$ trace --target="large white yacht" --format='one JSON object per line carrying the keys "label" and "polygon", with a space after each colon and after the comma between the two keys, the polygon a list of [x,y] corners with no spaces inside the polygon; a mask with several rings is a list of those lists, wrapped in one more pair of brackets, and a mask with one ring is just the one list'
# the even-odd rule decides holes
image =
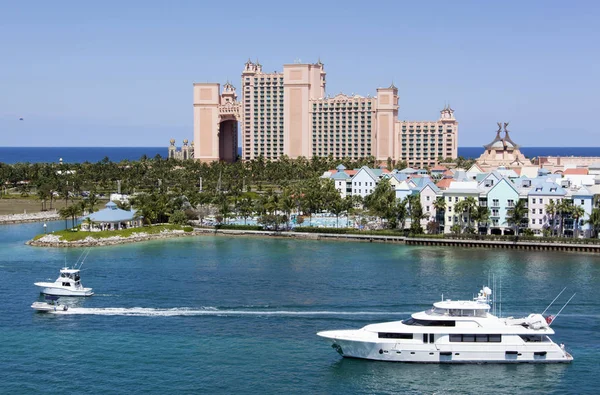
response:
{"label": "large white yacht", "polygon": [[411,318],[401,321],[372,324],[357,330],[342,330],[324,331],[316,334],[332,343],[332,347],[343,357],[359,358],[386,361],[432,363],[516,363],[520,362],[539,363],[569,363],[574,358],[565,350],[564,345],[557,345],[548,337],[556,332],[550,327],[552,317],[545,318],[540,314],[532,314],[524,318],[500,318],[490,313],[491,290],[485,286],[473,300],[455,301],[448,299],[434,303],[432,309],[412,314]]}
{"label": "large white yacht", "polygon": [[81,284],[80,277],[80,269],[70,269],[65,267],[60,270],[60,276],[53,282],[36,282],[35,285],[41,288],[41,293],[48,295],[63,296],[89,296],[93,295],[92,288],[86,288]]}

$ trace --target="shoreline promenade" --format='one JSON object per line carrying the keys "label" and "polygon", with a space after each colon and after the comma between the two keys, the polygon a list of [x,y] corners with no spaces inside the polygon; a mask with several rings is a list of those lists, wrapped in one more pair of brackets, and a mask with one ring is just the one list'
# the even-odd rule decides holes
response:
{"label": "shoreline promenade", "polygon": [[9,224],[14,224],[34,222],[38,222],[59,220],[60,216],[56,210],[51,211],[17,214],[0,215],[0,225]]}
{"label": "shoreline promenade", "polygon": [[441,239],[365,234],[342,234],[271,231],[223,229],[205,228],[196,228],[191,232],[175,231],[156,234],[137,233],[129,237],[114,236],[106,238],[97,239],[90,237],[83,240],[71,241],[60,240],[58,236],[50,234],[36,240],[30,240],[25,243],[30,246],[67,248],[80,247],[98,247],[141,242],[145,241],[175,237],[186,237],[211,235],[229,237],[234,236],[241,237],[265,237],[290,238],[304,240],[314,240],[380,243],[388,243],[418,246],[476,248],[499,249],[517,249],[526,250],[600,253],[600,244],[586,244],[526,241],[478,240],[450,239]]}

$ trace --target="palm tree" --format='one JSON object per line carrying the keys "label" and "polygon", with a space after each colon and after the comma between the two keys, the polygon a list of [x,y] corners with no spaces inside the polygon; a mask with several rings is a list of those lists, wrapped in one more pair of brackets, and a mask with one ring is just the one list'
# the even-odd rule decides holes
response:
{"label": "palm tree", "polygon": [[86,217],[84,221],[88,226],[88,232],[91,232],[92,226],[93,221],[92,221],[90,217]]}
{"label": "palm tree", "polygon": [[560,220],[560,224],[561,236],[564,237],[564,227],[565,217],[571,214],[572,206],[573,208],[572,202],[571,200],[563,199],[558,203],[557,208],[557,210],[559,214]]}
{"label": "palm tree", "polygon": [[336,228],[339,228],[339,216],[349,210],[347,200],[343,199],[338,195],[337,199],[329,203],[329,208],[328,206],[329,211],[335,215],[336,215]]}
{"label": "palm tree", "polygon": [[571,209],[571,214],[574,220],[574,234],[575,238],[579,238],[579,221],[584,215],[585,217],[585,211],[583,207],[578,205],[573,205]]}
{"label": "palm tree", "polygon": [[554,236],[554,233],[556,225],[555,220],[555,216],[557,211],[557,207],[553,199],[550,199],[550,201],[545,207],[546,212],[549,217],[551,217],[552,221],[551,230],[552,228],[551,235],[552,236]]}
{"label": "palm tree", "polygon": [[483,222],[486,226],[486,235],[487,233],[488,224],[491,213],[489,208],[487,207],[481,206],[477,206],[477,207],[473,215],[473,219],[476,221],[477,225],[478,232],[481,225]]}
{"label": "palm tree", "polygon": [[295,207],[296,207],[296,203],[290,191],[286,190],[283,195],[281,200],[280,201],[280,208],[285,214],[287,219],[286,223],[288,230],[290,227],[290,220],[291,214]]}
{"label": "palm tree", "polygon": [[[436,212],[436,222],[441,225],[446,221],[444,221],[445,215],[446,205],[446,201],[443,196],[439,196],[441,197],[437,197],[435,201],[433,202],[433,206]],[[438,232],[442,230],[440,228],[438,225],[437,230]]]}
{"label": "palm tree", "polygon": [[248,224],[247,223],[247,218],[252,215],[253,211],[253,203],[251,197],[247,196],[246,197],[240,200],[238,204],[237,210],[239,214],[243,219],[244,217],[244,225]]}
{"label": "palm tree", "polygon": [[519,228],[523,222],[526,218],[528,211],[526,207],[526,201],[523,199],[519,199],[512,208],[508,210],[506,221],[509,225],[513,225],[515,227],[514,232],[515,236],[518,236],[519,232]]}
{"label": "palm tree", "polygon": [[59,214],[60,218],[65,220],[65,231],[68,227],[68,219],[71,217],[70,210],[68,207],[64,207],[60,209],[59,210]]}
{"label": "palm tree", "polygon": [[600,208],[593,208],[589,218],[584,222],[591,225],[592,230],[592,237],[598,237],[598,235],[600,231]]}

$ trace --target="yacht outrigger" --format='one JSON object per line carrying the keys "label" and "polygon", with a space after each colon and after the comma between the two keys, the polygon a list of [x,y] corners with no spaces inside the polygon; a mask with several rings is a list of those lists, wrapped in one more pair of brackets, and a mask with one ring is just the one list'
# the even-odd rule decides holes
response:
{"label": "yacht outrigger", "polygon": [[555,317],[549,316],[545,318],[543,314],[533,314],[521,319],[499,317],[490,313],[490,296],[492,292],[490,288],[484,287],[473,300],[457,301],[447,299],[434,303],[430,310],[414,313],[408,320],[367,325],[361,329],[324,331],[316,334],[332,343],[332,347],[343,357],[359,358],[386,361],[432,363],[569,363],[574,359],[565,349],[564,345],[555,343],[548,337],[556,332],[549,326],[575,295],[571,297]]}

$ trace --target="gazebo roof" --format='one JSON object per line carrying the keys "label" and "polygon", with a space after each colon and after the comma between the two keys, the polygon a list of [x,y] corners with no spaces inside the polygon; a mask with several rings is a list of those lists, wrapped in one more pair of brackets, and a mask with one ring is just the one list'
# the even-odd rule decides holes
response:
{"label": "gazebo roof", "polygon": [[134,219],[137,210],[133,209],[130,211],[123,210],[117,207],[116,203],[109,201],[105,206],[106,208],[94,213],[89,214],[86,218],[90,218],[92,222],[119,222],[130,221]]}

